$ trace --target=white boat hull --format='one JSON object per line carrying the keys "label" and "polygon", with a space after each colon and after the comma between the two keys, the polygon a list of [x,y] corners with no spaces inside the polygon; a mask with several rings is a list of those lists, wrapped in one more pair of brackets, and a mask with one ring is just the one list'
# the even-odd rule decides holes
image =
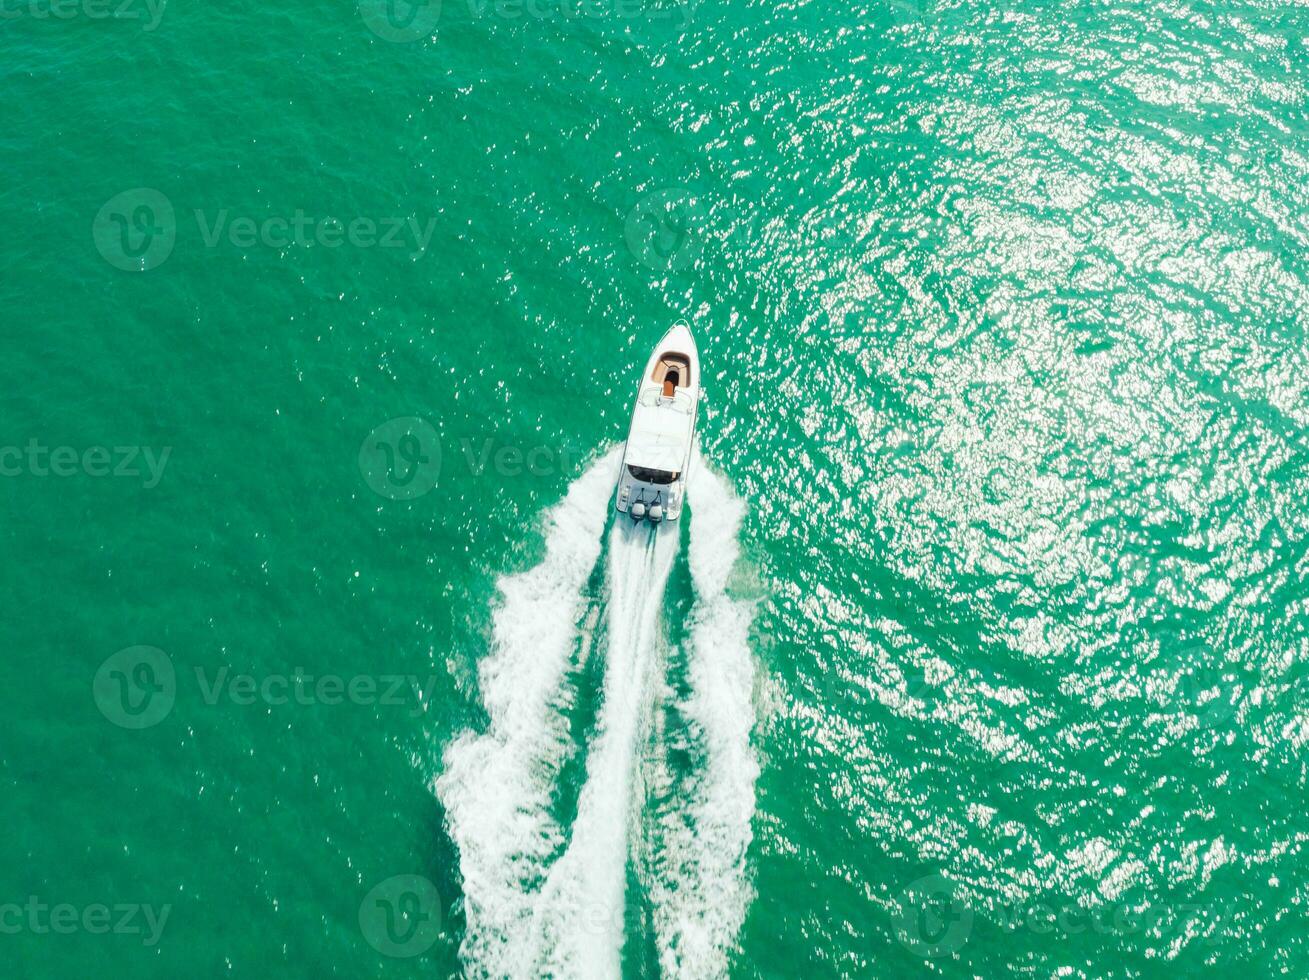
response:
{"label": "white boat hull", "polygon": [[699,353],[688,324],[681,320],[666,333],[655,348],[638,383],[634,407],[616,493],[616,509],[636,521],[645,520],[655,523],[678,520],[682,511],[701,394]]}

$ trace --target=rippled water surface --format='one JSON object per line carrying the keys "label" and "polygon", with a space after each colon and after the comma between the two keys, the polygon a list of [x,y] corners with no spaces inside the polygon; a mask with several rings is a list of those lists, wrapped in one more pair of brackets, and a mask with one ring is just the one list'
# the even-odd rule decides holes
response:
{"label": "rippled water surface", "polygon": [[[0,32],[6,113],[0,137],[3,531],[0,777],[0,956],[12,976],[422,976],[519,974],[766,977],[1307,975],[1309,536],[1309,8],[1260,2],[736,3],[341,5],[234,3],[50,7],[6,2]],[[704,358],[703,485],[683,526],[643,551],[604,522],[610,448],[625,437],[635,373],[664,328],[685,315]],[[96,928],[95,905],[169,907],[162,929]],[[124,715],[114,697],[165,683],[163,717]],[[32,900],[77,909],[70,929],[44,928]]]}

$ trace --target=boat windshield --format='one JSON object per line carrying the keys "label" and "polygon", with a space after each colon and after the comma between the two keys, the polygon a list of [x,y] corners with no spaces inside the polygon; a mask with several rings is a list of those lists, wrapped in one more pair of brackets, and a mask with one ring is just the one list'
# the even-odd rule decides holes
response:
{"label": "boat windshield", "polygon": [[656,407],[674,410],[683,414],[690,414],[695,402],[684,389],[677,389],[672,397],[663,396],[661,390],[656,387],[650,387],[641,392],[638,399],[638,404],[644,407]]}
{"label": "boat windshield", "polygon": [[680,474],[676,472],[672,472],[629,465],[628,468],[629,472],[634,479],[641,482],[659,485],[668,485],[677,480]]}

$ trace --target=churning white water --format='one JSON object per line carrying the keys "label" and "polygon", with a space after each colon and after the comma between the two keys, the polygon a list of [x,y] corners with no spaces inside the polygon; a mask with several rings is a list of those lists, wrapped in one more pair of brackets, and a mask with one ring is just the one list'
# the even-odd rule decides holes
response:
{"label": "churning white water", "polygon": [[446,810],[448,827],[459,850],[465,900],[466,933],[461,952],[472,975],[523,977],[536,975],[530,940],[539,896],[537,884],[564,831],[549,816],[549,803],[559,764],[569,745],[565,717],[555,704],[572,654],[583,588],[598,559],[621,451],[615,448],[574,482],[563,501],[546,515],[546,558],[532,570],[500,580],[500,603],[494,614],[490,653],[479,666],[480,692],[491,722],[483,734],[466,733],[449,747],[436,790]]}
{"label": "churning white water", "polygon": [[[621,972],[629,859],[641,833],[638,758],[658,698],[665,692],[662,621],[665,588],[677,554],[680,525],[650,526],[619,518],[612,523],[606,550],[607,632],[601,650],[577,641],[585,586],[598,561],[615,478],[616,449],[580,477],[547,519],[546,558],[533,570],[501,580],[490,653],[480,668],[481,693],[491,721],[485,733],[463,735],[449,747],[437,786],[460,857],[467,924],[461,954],[469,976],[617,978]],[[690,794],[665,816],[658,843],[679,853],[649,885],[662,974],[689,977],[723,976],[751,895],[745,867],[758,766],[750,747],[752,670],[747,638],[750,608],[726,595],[727,578],[735,561],[741,509],[724,480],[698,463],[691,491],[691,571],[696,597],[689,634],[688,700],[679,706],[702,750],[705,768],[688,783]],[[586,655],[604,657],[602,696],[589,744],[572,746],[567,716],[569,675]],[[549,808],[564,760],[574,748],[585,752],[585,776],[571,825],[561,827]]]}
{"label": "churning white water", "polygon": [[661,869],[650,887],[662,974],[669,977],[696,978],[723,977],[752,896],[746,865],[759,766],[749,740],[755,719],[752,699],[754,666],[748,640],[752,605],[728,596],[728,578],[739,557],[738,534],[744,509],[724,479],[697,460],[691,483],[690,565],[696,598],[691,614],[688,673],[690,695],[679,708],[702,752],[703,766],[689,781],[689,791],[663,819]]}

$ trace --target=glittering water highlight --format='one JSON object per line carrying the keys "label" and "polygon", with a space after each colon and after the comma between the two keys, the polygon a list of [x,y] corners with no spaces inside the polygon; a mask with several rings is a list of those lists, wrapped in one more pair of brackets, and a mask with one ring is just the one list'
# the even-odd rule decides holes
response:
{"label": "glittering water highlight", "polygon": [[[603,714],[610,633],[606,480],[577,498],[594,451],[625,436],[634,368],[674,319],[692,322],[705,368],[704,450],[741,504],[733,571],[697,562],[694,502],[668,577],[651,655],[650,722],[634,733],[619,969],[623,975],[1186,977],[1204,972],[1305,973],[1309,604],[1309,85],[1304,5],[1201,0],[648,4],[573,17],[431,3],[400,26],[378,5],[227,2],[98,19],[88,4],[0,19],[7,115],[0,137],[4,424],[0,447],[5,544],[0,903],[173,907],[159,939],[86,930],[5,934],[4,962],[23,976],[424,976],[523,963],[489,936],[533,958],[538,894],[571,842]],[[404,950],[360,908],[394,912],[425,899],[423,941]],[[327,698],[264,698],[299,671],[330,680]],[[222,669],[251,681],[255,697],[205,696]],[[96,699],[102,669],[143,715]],[[503,642],[522,635],[535,653],[510,672]],[[613,970],[613,925],[599,916],[604,970]],[[367,902],[412,875],[433,886]],[[730,900],[713,903],[691,881],[720,882]],[[467,776],[476,757],[503,797]],[[509,608],[533,609],[532,627],[509,627]],[[484,793],[487,828],[468,821]]]}

